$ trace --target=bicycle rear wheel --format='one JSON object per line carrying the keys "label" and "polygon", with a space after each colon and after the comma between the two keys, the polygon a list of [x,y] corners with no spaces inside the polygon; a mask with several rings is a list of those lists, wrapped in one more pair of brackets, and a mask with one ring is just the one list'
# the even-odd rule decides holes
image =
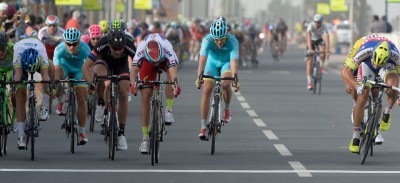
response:
{"label": "bicycle rear wheel", "polygon": [[319,74],[320,70],[319,68],[319,64],[314,58],[314,62],[317,62],[312,65],[314,65],[313,70],[313,93],[316,94],[318,85],[319,83]]}
{"label": "bicycle rear wheel", "polygon": [[[33,161],[35,157],[35,126],[37,118],[35,119],[35,99],[36,98],[32,97],[31,96],[30,101],[29,103],[30,107],[29,111],[30,110],[29,114],[30,118],[29,123],[29,130],[28,135],[26,135],[28,139],[30,138],[30,143],[31,155],[31,160]],[[26,141],[27,143],[29,140]]]}
{"label": "bicycle rear wheel", "polygon": [[[6,130],[7,128],[6,123],[4,121],[5,117],[4,119],[3,112],[3,108],[4,107],[0,107],[0,156],[4,156],[2,155],[5,154],[4,148],[5,150],[6,139],[5,141],[7,134],[7,130]],[[0,100],[0,104],[1,104],[2,104],[1,99]],[[0,97],[2,97],[1,95]],[[1,105],[0,106],[3,106]]]}
{"label": "bicycle rear wheel", "polygon": [[90,122],[90,131],[93,132],[94,130],[94,126],[95,118],[94,120],[95,115],[96,105],[96,98],[97,98],[95,94],[89,96],[89,104],[88,102],[89,109],[88,107]]}
{"label": "bicycle rear wheel", "polygon": [[318,86],[319,84],[318,90],[318,94],[321,94],[322,86],[322,74],[320,69],[320,65],[319,62],[317,66],[318,68]]}
{"label": "bicycle rear wheel", "polygon": [[153,100],[152,103],[152,116],[150,140],[150,147],[151,163],[153,166],[156,162],[156,156],[158,156],[157,142],[158,130],[158,102],[155,100]]}

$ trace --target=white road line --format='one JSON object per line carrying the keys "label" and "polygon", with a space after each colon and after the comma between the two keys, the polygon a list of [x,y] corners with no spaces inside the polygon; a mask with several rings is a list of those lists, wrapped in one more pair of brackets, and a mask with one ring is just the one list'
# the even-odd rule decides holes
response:
{"label": "white road line", "polygon": [[312,177],[311,173],[299,162],[297,161],[289,161],[289,163],[297,174],[301,177]]}
{"label": "white road line", "polygon": [[242,96],[237,96],[238,101],[243,102],[245,101],[245,98]]}
{"label": "white road line", "polygon": [[250,117],[254,117],[258,116],[256,112],[253,110],[246,110]]}
{"label": "white road line", "polygon": [[259,127],[266,127],[266,125],[263,121],[262,119],[253,119],[254,123]]}
{"label": "white road line", "polygon": [[270,71],[271,74],[289,74],[292,72],[288,71]]}
{"label": "white road line", "polygon": [[279,140],[279,138],[270,130],[263,130],[263,132],[268,139],[271,140]]}
{"label": "white road line", "polygon": [[228,173],[232,174],[236,173],[247,174],[281,174],[285,173],[286,174],[297,173],[330,174],[400,174],[400,171],[380,171],[372,170],[368,171],[364,170],[175,170],[167,169],[169,170],[159,169],[100,169],[12,169],[8,169],[4,168],[0,170],[0,172],[55,172],[78,173]]}
{"label": "white road line", "polygon": [[274,144],[275,147],[282,156],[292,156],[292,153],[288,150],[284,144]]}
{"label": "white road line", "polygon": [[242,107],[242,108],[246,109],[250,109],[250,107],[248,103],[246,102],[242,102],[240,103]]}

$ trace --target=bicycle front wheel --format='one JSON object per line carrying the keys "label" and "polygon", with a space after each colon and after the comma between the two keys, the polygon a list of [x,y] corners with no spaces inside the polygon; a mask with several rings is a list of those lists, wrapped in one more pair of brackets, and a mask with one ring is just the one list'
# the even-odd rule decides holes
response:
{"label": "bicycle front wheel", "polygon": [[212,156],[215,152],[215,143],[217,131],[217,125],[219,121],[219,115],[220,105],[219,107],[220,100],[219,96],[214,96],[214,102],[212,107],[213,107],[212,113],[212,117],[211,119],[209,132],[211,137],[212,144],[211,145],[211,154]]}
{"label": "bicycle front wheel", "polygon": [[113,109],[110,115],[110,126],[108,142],[109,144],[109,151],[111,160],[114,160],[116,150],[117,140],[117,124],[116,113],[114,109]]}
{"label": "bicycle front wheel", "polygon": [[375,113],[369,120],[366,125],[366,130],[367,130],[362,137],[360,143],[361,160],[361,164],[364,164],[369,151],[372,145],[374,136],[375,124],[374,125],[375,121],[376,115]]}
{"label": "bicycle front wheel", "polygon": [[[69,126],[71,134],[70,145],[70,151],[73,155],[75,151],[75,135],[77,132],[76,133],[75,121],[76,117],[75,102],[75,98],[73,94],[71,94],[69,103],[70,102],[69,106],[70,108],[69,112],[70,112]],[[77,140],[78,142],[78,139]]]}
{"label": "bicycle front wheel", "polygon": [[156,162],[156,156],[158,156],[157,142],[158,130],[158,102],[155,100],[153,100],[152,103],[152,118],[150,136],[150,147],[151,163],[153,166]]}
{"label": "bicycle front wheel", "polygon": [[[30,142],[31,156],[31,160],[33,161],[35,157],[35,126],[37,118],[35,119],[35,99],[34,97],[31,97],[29,105],[30,106],[29,119],[29,131],[27,136],[28,140],[30,136]],[[25,141],[28,142],[29,140]]]}

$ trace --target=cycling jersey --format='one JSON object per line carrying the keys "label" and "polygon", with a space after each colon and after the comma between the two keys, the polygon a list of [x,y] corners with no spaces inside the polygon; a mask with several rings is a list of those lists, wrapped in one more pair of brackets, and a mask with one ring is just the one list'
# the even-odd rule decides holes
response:
{"label": "cycling jersey", "polygon": [[40,68],[48,68],[48,59],[45,46],[44,45],[38,38],[34,37],[27,37],[17,42],[14,46],[13,63],[14,68],[21,67],[21,56],[23,52],[27,49],[32,48],[38,51],[40,57],[42,57],[42,61],[40,64]]}
{"label": "cycling jersey", "polygon": [[[9,42],[7,46],[7,50],[4,59],[0,59],[0,74],[4,73],[6,73],[6,81],[10,81],[12,79],[13,63],[13,54],[14,44]],[[0,79],[1,79],[2,76],[0,75]]]}
{"label": "cycling jersey", "polygon": [[229,33],[226,37],[226,41],[223,47],[219,48],[210,34],[207,35],[203,40],[201,45],[200,56],[207,56],[207,61],[204,72],[207,75],[218,76],[218,72],[222,75],[225,71],[226,72],[230,71],[230,60],[239,60],[239,45],[237,40],[234,35]]}
{"label": "cycling jersey", "polygon": [[135,54],[136,49],[133,42],[129,40],[127,35],[127,37],[122,55],[122,56],[118,58],[114,58],[111,54],[110,45],[109,47],[108,41],[108,37],[104,35],[95,46],[91,52],[89,56],[90,59],[96,63],[94,64],[102,64],[106,66],[109,70],[113,72],[113,74],[118,75],[126,73],[129,73],[128,56],[132,58],[136,55]]}
{"label": "cycling jersey", "polygon": [[79,80],[83,78],[82,71],[82,66],[84,62],[90,54],[90,50],[89,46],[85,43],[81,41],[80,42],[78,48],[76,52],[77,53],[71,54],[69,53],[66,47],[65,42],[61,43],[55,48],[54,57],[54,64],[55,66],[59,66],[63,69],[64,73],[63,79],[72,74],[74,77],[74,79]]}
{"label": "cycling jersey", "polygon": [[46,51],[48,55],[48,58],[52,60],[54,55],[54,50],[58,44],[62,42],[63,40],[63,34],[65,31],[65,30],[59,27],[57,27],[57,30],[55,34],[56,35],[52,35],[48,32],[47,27],[44,27],[39,30],[38,37],[44,44],[46,48]]}
{"label": "cycling jersey", "polygon": [[391,41],[384,37],[373,37],[365,40],[363,44],[360,45],[360,49],[357,52],[352,59],[350,59],[346,60],[345,65],[346,66],[353,70],[356,70],[360,64],[360,63],[364,62],[371,63],[372,53],[373,55],[373,49],[376,45],[382,41],[388,41],[391,50],[390,53],[391,53],[389,58],[388,63],[391,63],[395,65],[398,71],[400,71],[400,64],[399,53],[396,47]]}
{"label": "cycling jersey", "polygon": [[359,39],[355,42],[353,46],[349,52],[349,53],[346,59],[345,65],[345,67],[347,62],[352,62],[353,58],[357,53],[358,50],[360,49],[361,45],[369,39],[374,37],[378,37],[377,36],[376,34],[372,34],[368,36],[365,36]]}
{"label": "cycling jersey", "polygon": [[164,50],[164,58],[166,58],[167,63],[168,67],[174,66],[179,63],[179,62],[171,44],[165,37],[160,34],[156,33],[155,34],[151,34],[147,36],[139,43],[135,57],[134,57],[132,65],[135,66],[140,66],[142,60],[145,59],[145,47],[149,41],[155,40],[161,44]]}
{"label": "cycling jersey", "polygon": [[322,39],[322,36],[325,34],[323,33],[328,33],[328,29],[326,25],[323,22],[321,26],[321,27],[317,29],[315,25],[315,22],[310,22],[312,23],[309,23],[307,28],[307,32],[310,32],[311,34],[311,39],[312,41],[316,41],[320,39]]}

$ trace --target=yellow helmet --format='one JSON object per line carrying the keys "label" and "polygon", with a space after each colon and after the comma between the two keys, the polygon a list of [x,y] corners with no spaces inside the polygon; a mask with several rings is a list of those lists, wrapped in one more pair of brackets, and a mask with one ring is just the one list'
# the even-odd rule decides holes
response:
{"label": "yellow helmet", "polygon": [[378,45],[374,47],[372,58],[372,63],[377,66],[383,66],[388,60],[390,53],[389,43],[387,41],[383,41],[378,44]]}
{"label": "yellow helmet", "polygon": [[99,22],[99,25],[102,31],[102,32],[107,33],[108,32],[109,22],[107,20],[103,20]]}

